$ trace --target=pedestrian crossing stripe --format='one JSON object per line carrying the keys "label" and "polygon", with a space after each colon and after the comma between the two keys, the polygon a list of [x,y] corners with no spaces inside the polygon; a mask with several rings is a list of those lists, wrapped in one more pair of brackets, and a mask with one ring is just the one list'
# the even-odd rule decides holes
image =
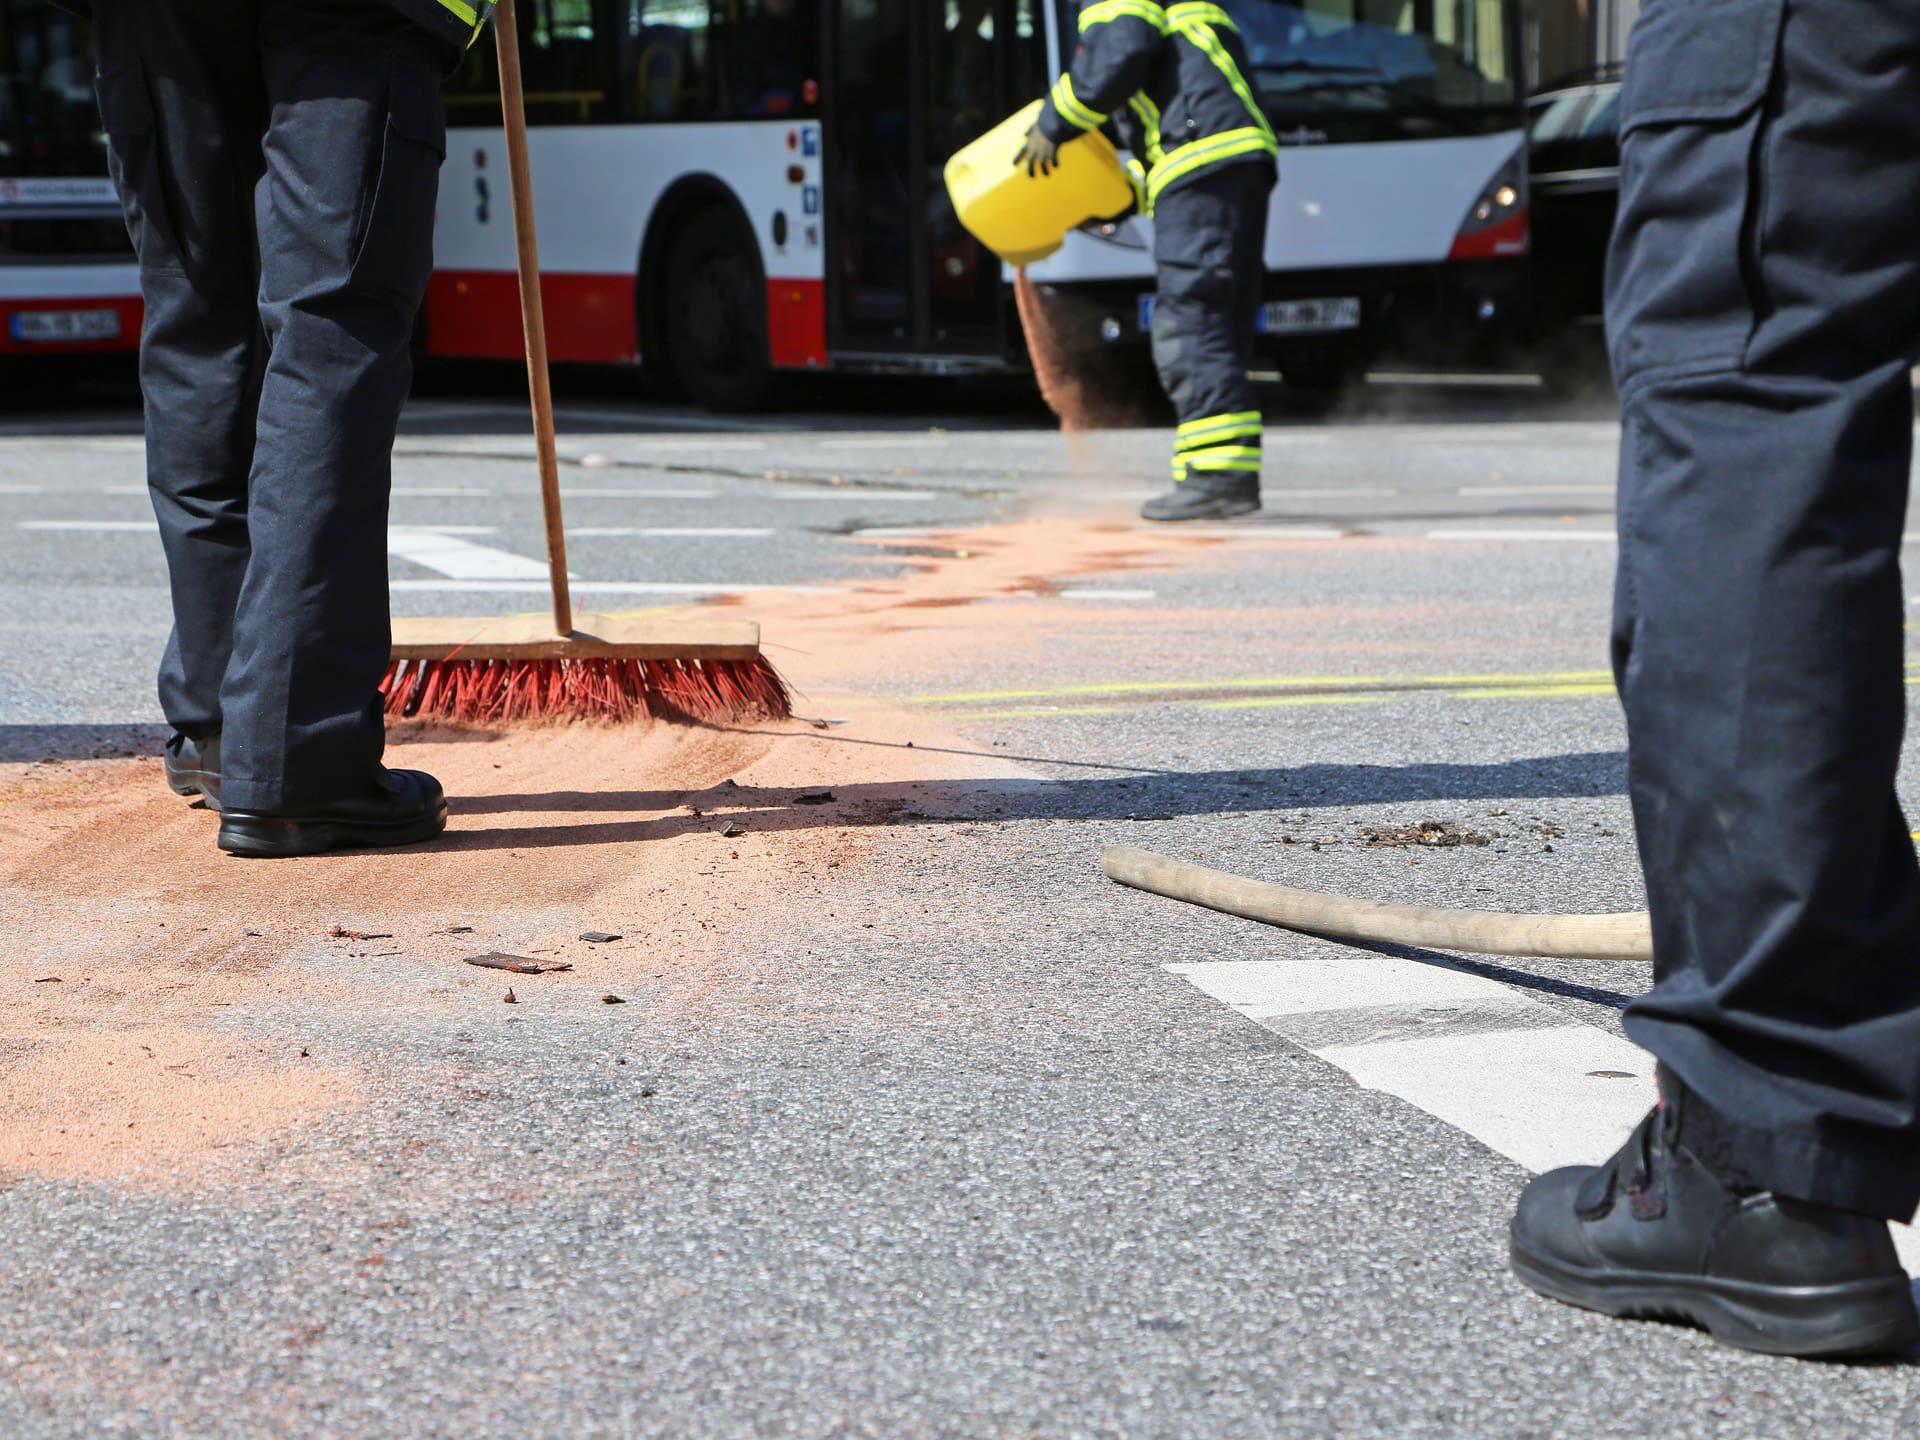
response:
{"label": "pedestrian crossing stripe", "polygon": [[[1168,971],[1277,1035],[1343,1071],[1362,1087],[1387,1093],[1443,1121],[1534,1174],[1565,1165],[1599,1163],[1616,1150],[1656,1099],[1653,1058],[1622,1036],[1526,996],[1519,988],[1442,961],[1422,961],[1300,938],[1297,953],[1284,959],[1170,964]],[[1920,1271],[1920,1233],[1908,1226],[1894,1226],[1895,1244],[1909,1272]]]}

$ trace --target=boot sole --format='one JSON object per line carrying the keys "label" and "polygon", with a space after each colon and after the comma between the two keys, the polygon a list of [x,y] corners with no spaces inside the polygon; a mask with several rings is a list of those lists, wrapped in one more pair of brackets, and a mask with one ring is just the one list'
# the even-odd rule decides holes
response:
{"label": "boot sole", "polygon": [[1920,1344],[1920,1321],[1916,1320],[1912,1283],[1907,1276],[1827,1286],[1767,1286],[1737,1281],[1633,1271],[1593,1271],[1549,1261],[1531,1253],[1515,1241],[1510,1245],[1513,1274],[1531,1289],[1554,1300],[1615,1317],[1678,1321],[1698,1326],[1723,1343],[1761,1353],[1812,1358],[1859,1358],[1902,1354]]}
{"label": "boot sole", "polygon": [[1229,519],[1258,511],[1261,507],[1258,499],[1215,502],[1177,515],[1158,516],[1142,512],[1142,518],[1158,523],[1177,523],[1192,521]]}
{"label": "boot sole", "polygon": [[204,772],[170,772],[167,777],[168,786],[173,793],[186,797],[199,796],[203,798],[208,808],[217,812],[220,808],[218,796],[218,777],[207,777]]}
{"label": "boot sole", "polygon": [[245,858],[287,858],[318,854],[340,849],[393,847],[417,843],[439,836],[444,830],[448,813],[443,802],[436,810],[393,822],[355,821],[224,813],[216,842],[222,851]]}

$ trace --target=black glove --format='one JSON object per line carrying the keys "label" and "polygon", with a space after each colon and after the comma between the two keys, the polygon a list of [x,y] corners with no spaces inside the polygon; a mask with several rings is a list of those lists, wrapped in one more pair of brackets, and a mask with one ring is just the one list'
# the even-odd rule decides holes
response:
{"label": "black glove", "polygon": [[1057,160],[1059,146],[1036,125],[1027,133],[1023,147],[1013,163],[1016,168],[1024,164],[1030,177],[1036,174],[1049,176]]}

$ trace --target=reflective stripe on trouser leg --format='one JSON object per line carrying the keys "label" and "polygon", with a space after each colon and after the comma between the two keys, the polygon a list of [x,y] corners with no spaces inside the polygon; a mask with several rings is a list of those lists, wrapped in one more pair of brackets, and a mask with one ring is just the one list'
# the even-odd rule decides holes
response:
{"label": "reflective stripe on trouser leg", "polygon": [[1259,411],[1240,411],[1188,421],[1178,427],[1172,473],[1176,483],[1192,475],[1258,475],[1261,468],[1262,419]]}
{"label": "reflective stripe on trouser leg", "polygon": [[1195,180],[1165,193],[1156,212],[1157,299],[1153,329],[1155,359],[1180,422],[1173,467],[1176,482],[1199,472],[1258,481],[1261,414],[1250,374],[1254,321],[1263,283],[1262,247],[1271,170],[1248,164]]}

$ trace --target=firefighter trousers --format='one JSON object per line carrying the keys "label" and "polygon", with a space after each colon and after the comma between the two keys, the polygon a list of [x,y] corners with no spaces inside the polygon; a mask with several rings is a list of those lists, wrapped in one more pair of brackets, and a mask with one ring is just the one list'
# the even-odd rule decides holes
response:
{"label": "firefighter trousers", "polygon": [[437,90],[445,58],[436,39],[386,6],[352,0],[94,0],[98,93],[114,176],[137,252],[145,310],[139,369],[145,402],[149,486],[168,562],[175,625],[159,672],[162,712],[183,733],[221,735],[223,801],[236,807],[272,809],[322,803],[365,787],[381,761],[384,730],[377,691],[389,645],[386,544],[392,440],[411,379],[410,338],[431,268],[433,212],[446,130]]}
{"label": "firefighter trousers", "polygon": [[1251,478],[1257,487],[1261,466],[1261,415],[1250,376],[1256,320],[1264,285],[1268,199],[1276,179],[1272,163],[1262,155],[1251,162],[1224,166],[1164,192],[1155,204],[1154,223],[1157,290],[1152,325],[1154,360],[1178,421],[1173,477]]}
{"label": "firefighter trousers", "polygon": [[1920,871],[1895,785],[1907,705],[1901,552],[1916,413],[1910,369],[1920,348],[1920,10],[1917,0],[1649,0],[1632,40],[1624,87],[1622,208],[1609,269],[1610,342],[1623,405],[1614,660],[1630,736],[1629,784],[1654,926],[1655,985],[1626,1011],[1626,1029],[1703,1101],[1726,1131],[1734,1161],[1757,1183],[1795,1198],[1906,1220],[1920,1201]]}

